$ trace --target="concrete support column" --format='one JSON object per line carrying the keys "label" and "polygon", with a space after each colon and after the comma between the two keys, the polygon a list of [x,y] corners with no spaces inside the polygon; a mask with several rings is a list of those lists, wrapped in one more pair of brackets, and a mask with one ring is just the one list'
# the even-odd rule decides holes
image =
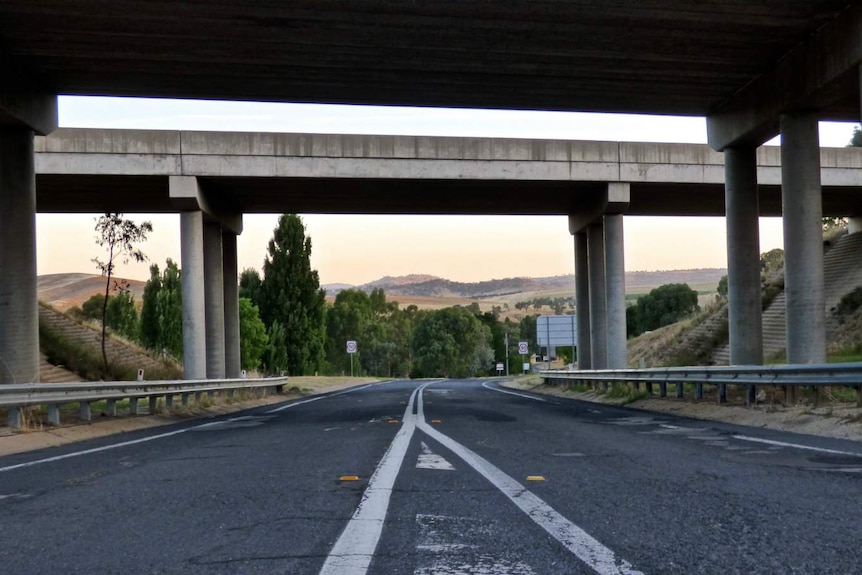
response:
{"label": "concrete support column", "polygon": [[592,369],[606,369],[608,364],[607,347],[607,313],[605,267],[604,228],[603,223],[594,223],[587,226],[589,283],[591,365]]}
{"label": "concrete support column", "polygon": [[36,208],[33,130],[25,127],[0,126],[0,384],[39,382],[39,354],[38,311],[36,281],[36,246],[35,213]]}
{"label": "concrete support column", "polygon": [[588,253],[588,241],[586,232],[579,232],[574,234],[575,266],[575,285],[577,336],[577,364],[579,370],[591,369],[592,363],[591,359],[590,330],[590,307],[589,284]]}
{"label": "concrete support column", "polygon": [[[741,147],[725,149],[725,188],[728,276],[728,313],[730,356],[730,365],[759,365],[763,363],[762,320],[762,304],[760,272],[759,219],[759,205],[757,181],[756,147]],[[754,401],[754,387],[749,387],[748,392],[748,404]],[[726,397],[723,386],[719,395],[719,401],[723,401]]]}
{"label": "concrete support column", "polygon": [[817,115],[811,113],[782,114],[780,122],[782,140],[781,151],[782,177],[782,202],[784,227],[787,346],[787,358],[789,364],[820,363],[826,360],[822,225],[822,208],[820,174],[820,153]]}
{"label": "concrete support column", "polygon": [[625,369],[627,365],[626,301],[625,286],[623,215],[619,214],[609,214],[604,217],[605,269],[606,277],[607,333],[607,367],[613,369]]}
{"label": "concrete support column", "polygon": [[763,363],[762,338],[762,306],[760,272],[759,207],[756,166],[756,149],[752,147],[740,148],[729,148],[725,150],[725,181],[726,223],[727,233],[730,360],[732,365],[758,365]]}
{"label": "concrete support column", "polygon": [[239,378],[241,371],[240,344],[240,331],[238,293],[237,235],[231,231],[223,230],[222,235],[222,245],[224,284],[223,290],[224,296],[224,314],[225,362],[226,378]]}
{"label": "concrete support column", "polygon": [[206,379],[206,328],[204,280],[203,231],[203,215],[201,211],[181,211],[181,254],[183,349],[184,379]]}
{"label": "concrete support column", "polygon": [[204,223],[203,243],[204,247],[204,284],[206,327],[206,378],[211,379],[225,379],[225,310],[222,235],[221,225],[214,223]]}

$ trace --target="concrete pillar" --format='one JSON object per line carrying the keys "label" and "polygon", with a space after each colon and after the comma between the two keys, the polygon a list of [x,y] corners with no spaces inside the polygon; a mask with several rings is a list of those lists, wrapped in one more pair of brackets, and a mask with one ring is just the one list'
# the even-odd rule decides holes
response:
{"label": "concrete pillar", "polygon": [[590,320],[588,252],[587,232],[574,233],[575,265],[577,341],[577,354],[578,370],[591,369]]}
{"label": "concrete pillar", "polygon": [[625,284],[623,214],[609,214],[604,217],[604,234],[607,318],[607,367],[614,369],[627,369],[626,299]]}
{"label": "concrete pillar", "polygon": [[203,232],[203,215],[201,211],[181,212],[181,252],[183,351],[184,379],[206,379],[206,327],[204,281]]}
{"label": "concrete pillar", "polygon": [[204,246],[204,293],[206,324],[206,378],[211,379],[225,379],[225,314],[222,236],[222,230],[220,224],[207,222],[204,226],[203,242]]}
{"label": "concrete pillar", "polygon": [[35,214],[36,206],[34,156],[34,131],[26,127],[0,126],[0,384],[39,382],[39,356],[38,311],[36,283],[36,247]]}
{"label": "concrete pillar", "polygon": [[592,369],[607,369],[607,315],[605,269],[604,228],[603,223],[594,223],[587,226],[589,283],[590,320],[591,364]]}
{"label": "concrete pillar", "polygon": [[787,359],[789,364],[821,363],[826,360],[822,224],[822,212],[818,118],[814,113],[782,114],[780,122],[782,140],[781,151],[782,177],[782,204],[784,229],[787,344]]}
{"label": "concrete pillar", "polygon": [[725,190],[728,270],[728,292],[730,361],[731,365],[759,365],[763,363],[762,322],[762,304],[760,275],[759,208],[757,182],[756,149],[752,147],[730,148],[725,150]]}
{"label": "concrete pillar", "polygon": [[222,235],[222,245],[224,282],[223,286],[224,302],[225,371],[228,378],[239,378],[241,370],[240,345],[240,333],[238,291],[237,237],[234,232],[223,230]]}

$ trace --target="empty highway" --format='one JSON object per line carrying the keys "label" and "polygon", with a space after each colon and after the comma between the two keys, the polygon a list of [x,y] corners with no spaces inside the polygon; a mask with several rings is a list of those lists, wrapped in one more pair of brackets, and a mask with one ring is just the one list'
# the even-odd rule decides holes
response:
{"label": "empty highway", "polygon": [[5,573],[196,574],[259,573],[308,574],[602,574],[856,573],[862,563],[862,496],[862,444],[688,419],[504,390],[490,381],[387,381],[204,421],[196,421],[0,458],[0,520],[5,527],[0,552],[0,570]]}

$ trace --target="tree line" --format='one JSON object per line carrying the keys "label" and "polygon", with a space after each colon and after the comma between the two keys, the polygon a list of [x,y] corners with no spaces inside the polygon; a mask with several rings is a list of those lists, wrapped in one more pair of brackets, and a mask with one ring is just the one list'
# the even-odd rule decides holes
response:
{"label": "tree line", "polygon": [[[518,373],[522,359],[516,352],[518,341],[528,341],[535,351],[535,315],[518,322],[500,318],[500,307],[482,313],[478,304],[434,310],[419,310],[414,304],[402,309],[397,302],[388,301],[382,288],[368,293],[358,290],[344,290],[328,305],[316,271],[311,266],[312,243],[301,218],[294,214],[281,215],[268,246],[261,273],[251,268],[243,270],[239,277],[241,362],[244,369],[273,374],[304,375],[349,373],[351,359],[344,348],[348,340],[356,341],[359,349],[353,358],[355,372],[380,377],[468,377],[495,373],[496,363],[505,361],[507,342],[509,347],[509,370]],[[69,313],[86,319],[103,320],[105,327],[152,350],[182,359],[182,280],[179,266],[169,258],[163,268],[152,264],[139,311],[133,294],[121,285],[114,295],[97,295]]]}

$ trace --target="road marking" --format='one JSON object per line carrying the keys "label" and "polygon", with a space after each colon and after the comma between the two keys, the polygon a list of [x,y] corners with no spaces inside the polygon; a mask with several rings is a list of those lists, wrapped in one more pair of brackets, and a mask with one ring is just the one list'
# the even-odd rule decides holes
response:
{"label": "road marking", "polygon": [[454,471],[455,469],[446,459],[439,455],[432,452],[425,442],[421,442],[421,446],[422,452],[419,456],[417,461],[416,468],[437,470],[445,470]]}
{"label": "road marking", "polygon": [[479,455],[427,424],[424,418],[424,412],[421,399],[423,388],[419,388],[419,393],[417,425],[418,428],[454,453],[487,479],[535,522],[578,558],[601,575],[645,575],[634,569],[630,563],[617,557],[615,553],[562,515],[510,476]]}
{"label": "road marking", "polygon": [[[76,457],[144,443],[177,435],[191,431],[201,429],[223,423],[220,421],[210,422],[191,427],[146,437],[95,448],[65,454],[4,467],[0,467],[0,473],[63,460]],[[293,403],[268,412],[266,413],[274,413],[288,408],[333,396],[360,390],[369,387],[374,384],[370,384],[363,386],[332,394],[324,395]]]}
{"label": "road marking", "polygon": [[862,453],[853,452],[829,449],[784,442],[773,440],[764,439],[741,435],[733,435],[732,437],[739,440],[760,443],[780,447],[788,447],[825,453],[841,455],[848,455],[862,458]]}
{"label": "road marking", "polygon": [[290,408],[327,398],[350,393],[366,389],[375,384],[367,384],[365,385],[338,392],[314,397],[304,400],[288,404],[266,412],[268,414],[277,413]]}
{"label": "road marking", "polygon": [[394,483],[401,467],[416,427],[416,416],[412,412],[415,399],[430,382],[413,391],[402,419],[402,425],[371,477],[359,505],[331,550],[319,573],[323,575],[362,575],[366,573],[380,538],[386,517]]}
{"label": "road marking", "polygon": [[497,388],[488,386],[488,382],[484,382],[481,386],[487,389],[501,393],[512,395],[524,398],[542,402],[548,402],[548,400],[546,399],[525,394],[512,391],[504,390]]}

